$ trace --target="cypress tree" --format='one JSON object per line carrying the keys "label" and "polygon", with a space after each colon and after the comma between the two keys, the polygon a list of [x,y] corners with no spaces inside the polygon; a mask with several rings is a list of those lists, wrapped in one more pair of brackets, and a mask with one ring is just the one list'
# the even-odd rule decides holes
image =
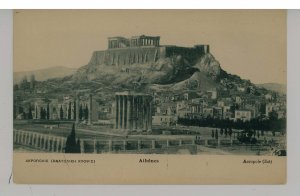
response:
{"label": "cypress tree", "polygon": [[80,103],[79,112],[79,119],[82,120],[83,116],[83,109],[81,104]]}
{"label": "cypress tree", "polygon": [[60,111],[60,118],[62,121],[64,117],[62,105],[61,104]]}
{"label": "cypress tree", "polygon": [[71,102],[69,102],[68,113],[68,120],[71,120]]}
{"label": "cypress tree", "polygon": [[46,110],[47,120],[51,119],[50,118],[50,113],[49,102],[47,105],[47,112]]}
{"label": "cypress tree", "polygon": [[67,138],[65,150],[65,153],[80,153],[80,140],[78,139],[76,143],[76,141],[75,124],[73,123],[71,132],[70,134]]}

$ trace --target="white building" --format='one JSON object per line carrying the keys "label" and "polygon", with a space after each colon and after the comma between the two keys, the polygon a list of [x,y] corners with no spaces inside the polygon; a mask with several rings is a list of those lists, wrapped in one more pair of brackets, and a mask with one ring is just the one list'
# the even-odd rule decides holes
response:
{"label": "white building", "polygon": [[235,121],[240,120],[245,121],[243,122],[247,121],[250,121],[251,119],[251,111],[249,110],[236,110],[235,113],[235,119],[234,119]]}

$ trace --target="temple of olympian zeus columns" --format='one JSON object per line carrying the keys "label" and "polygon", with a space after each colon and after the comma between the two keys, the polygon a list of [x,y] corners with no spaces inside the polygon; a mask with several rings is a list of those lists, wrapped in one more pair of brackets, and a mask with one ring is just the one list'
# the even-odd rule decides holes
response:
{"label": "temple of olympian zeus columns", "polygon": [[129,130],[146,131],[151,131],[152,127],[152,118],[151,107],[152,97],[149,95],[137,93],[125,92],[119,92],[117,93],[116,94],[116,115],[115,128],[117,129],[126,130],[131,131]]}

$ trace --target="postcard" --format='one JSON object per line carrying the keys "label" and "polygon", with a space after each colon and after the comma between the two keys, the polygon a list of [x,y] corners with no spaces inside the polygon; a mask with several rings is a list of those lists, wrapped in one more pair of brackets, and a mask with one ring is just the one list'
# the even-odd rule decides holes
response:
{"label": "postcard", "polygon": [[286,10],[14,10],[13,134],[14,151],[13,170],[14,183],[27,184],[282,184],[286,182],[287,136],[286,116],[287,53],[286,44]]}

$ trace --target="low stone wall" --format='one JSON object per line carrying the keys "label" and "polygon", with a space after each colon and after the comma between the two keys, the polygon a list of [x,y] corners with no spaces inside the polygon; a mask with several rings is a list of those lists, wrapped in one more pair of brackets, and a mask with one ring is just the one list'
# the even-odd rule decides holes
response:
{"label": "low stone wall", "polygon": [[[98,153],[121,152],[136,152],[146,150],[162,150],[172,148],[177,149],[175,148],[182,149],[189,146],[200,145],[210,147],[225,146],[229,146],[240,143],[237,140],[229,139],[224,140],[220,139],[219,140],[213,139],[200,139],[196,140],[192,139],[161,139],[156,140],[138,139],[119,139],[107,140],[85,139],[80,139],[81,153]],[[34,132],[18,130],[14,130],[13,134],[14,138],[14,144],[17,144],[31,147],[43,151],[59,153],[63,153],[65,148],[66,142],[66,138],[47,134],[42,134]]]}
{"label": "low stone wall", "polygon": [[64,152],[65,144],[66,144],[66,140],[64,137],[54,136],[46,134],[42,134],[34,132],[24,131],[18,130],[14,130],[13,134],[13,138],[14,144],[17,144],[27,146],[44,151],[54,152],[56,153],[60,153]]}

